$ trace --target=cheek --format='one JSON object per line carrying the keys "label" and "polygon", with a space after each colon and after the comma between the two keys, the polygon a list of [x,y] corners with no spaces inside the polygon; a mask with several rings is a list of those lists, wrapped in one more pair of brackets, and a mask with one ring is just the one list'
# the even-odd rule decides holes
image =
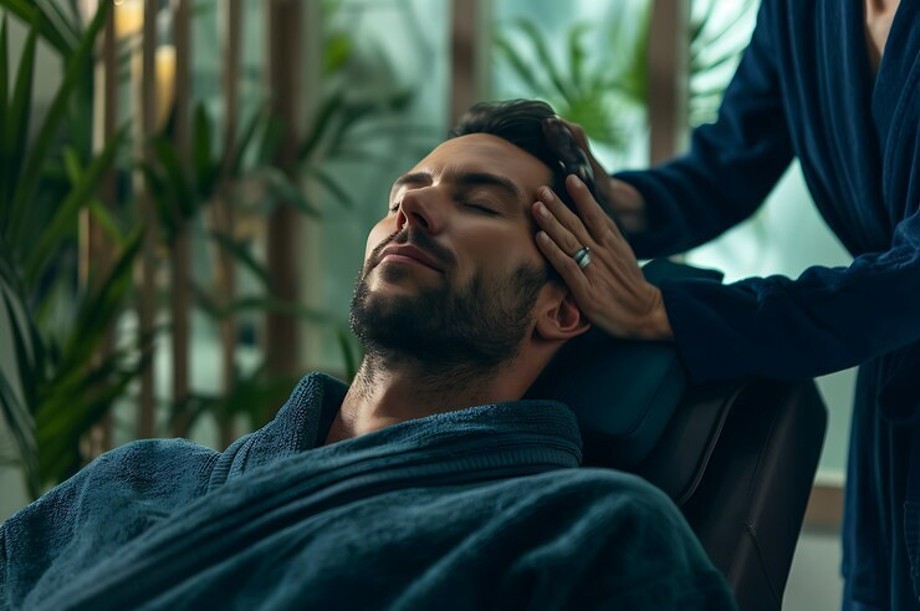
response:
{"label": "cheek", "polygon": [[491,227],[485,230],[476,231],[469,236],[469,240],[476,245],[475,249],[486,253],[490,253],[493,258],[503,260],[511,258],[516,260],[541,258],[540,252],[536,244],[533,233],[527,228],[515,227],[511,230],[504,227]]}
{"label": "cheek", "polygon": [[368,235],[365,252],[365,262],[376,247],[392,234],[395,228],[392,221],[385,218],[377,223],[371,230]]}
{"label": "cheek", "polygon": [[480,230],[467,236],[470,255],[479,261],[478,265],[500,275],[506,273],[509,269],[514,270],[523,265],[535,267],[541,267],[545,265],[546,261],[536,245],[533,235],[528,230],[511,232],[499,230],[494,231]]}

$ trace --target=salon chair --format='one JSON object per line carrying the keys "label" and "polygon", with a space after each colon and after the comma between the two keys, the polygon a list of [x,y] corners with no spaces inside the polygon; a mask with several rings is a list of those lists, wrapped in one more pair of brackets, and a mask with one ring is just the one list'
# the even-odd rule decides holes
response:
{"label": "salon chair", "polygon": [[[813,381],[793,382],[750,378],[717,384],[691,385],[674,348],[668,344],[619,342],[594,329],[565,348],[528,393],[530,397],[561,399],[576,411],[584,440],[585,465],[620,469],[638,474],[668,494],[680,509],[717,568],[723,572],[743,611],[779,610],[824,439],[827,411]],[[692,277],[720,281],[721,274],[661,260],[646,264],[644,274],[653,283],[676,277]]]}

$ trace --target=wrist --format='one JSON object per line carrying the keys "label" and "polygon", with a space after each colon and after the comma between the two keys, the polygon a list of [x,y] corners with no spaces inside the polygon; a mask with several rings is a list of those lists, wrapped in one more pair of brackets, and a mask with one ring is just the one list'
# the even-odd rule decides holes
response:
{"label": "wrist", "polygon": [[652,304],[645,319],[645,323],[643,326],[642,338],[649,341],[673,341],[673,333],[664,303],[662,293],[657,287],[653,287],[654,293]]}
{"label": "wrist", "polygon": [[620,179],[608,177],[608,186],[607,191],[610,207],[622,229],[626,232],[632,234],[640,233],[646,229],[647,223],[644,198],[634,186]]}

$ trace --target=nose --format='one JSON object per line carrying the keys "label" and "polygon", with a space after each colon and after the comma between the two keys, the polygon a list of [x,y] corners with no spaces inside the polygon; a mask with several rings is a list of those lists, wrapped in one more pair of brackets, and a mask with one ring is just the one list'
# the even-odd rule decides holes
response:
{"label": "nose", "polygon": [[439,196],[435,187],[429,186],[409,189],[404,192],[398,205],[397,227],[398,231],[409,225],[425,230],[428,234],[436,234],[442,230],[444,222],[444,208],[438,200]]}

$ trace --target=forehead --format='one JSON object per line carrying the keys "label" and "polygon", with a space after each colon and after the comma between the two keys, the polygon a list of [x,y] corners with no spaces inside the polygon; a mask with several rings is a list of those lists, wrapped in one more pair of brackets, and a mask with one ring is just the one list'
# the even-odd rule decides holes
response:
{"label": "forehead", "polygon": [[465,135],[447,140],[433,150],[410,171],[430,173],[435,179],[442,176],[461,175],[465,173],[487,173],[501,176],[516,184],[527,197],[532,197],[540,186],[547,184],[551,181],[552,173],[544,163],[529,153],[506,140],[490,134],[477,133]]}

